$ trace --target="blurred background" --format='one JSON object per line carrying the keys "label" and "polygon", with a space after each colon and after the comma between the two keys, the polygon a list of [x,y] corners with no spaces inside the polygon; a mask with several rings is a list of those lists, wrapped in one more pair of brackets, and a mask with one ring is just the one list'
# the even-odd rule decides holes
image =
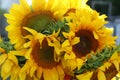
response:
{"label": "blurred background", "polygon": [[[117,36],[119,37],[116,42],[117,42],[117,45],[120,44],[120,0],[89,0],[88,3],[88,5],[92,6],[90,7],[98,11],[99,12],[101,13],[99,14],[105,14],[109,17],[106,19],[110,22],[104,26],[110,27],[113,27],[114,29],[114,34],[112,35]],[[8,25],[4,16],[4,13],[8,12],[9,9],[13,3],[19,3],[19,0],[0,0],[0,34],[5,40],[9,39],[7,37],[7,32],[5,31],[5,27]]]}

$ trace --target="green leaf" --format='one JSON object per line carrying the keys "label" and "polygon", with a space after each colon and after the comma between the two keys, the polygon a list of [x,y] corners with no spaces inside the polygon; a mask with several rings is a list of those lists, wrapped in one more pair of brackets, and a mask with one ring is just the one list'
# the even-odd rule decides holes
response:
{"label": "green leaf", "polygon": [[96,52],[96,55],[93,55],[93,53],[91,53],[91,58],[87,58],[86,56],[87,60],[85,64],[84,62],[84,65],[80,68],[82,69],[77,70],[76,68],[75,73],[76,74],[81,74],[87,71],[89,71],[94,70],[103,65],[103,63],[109,59],[110,59],[110,58],[115,51],[119,49],[118,47],[120,46],[116,47],[118,48],[110,48],[106,47],[105,49],[100,52]]}

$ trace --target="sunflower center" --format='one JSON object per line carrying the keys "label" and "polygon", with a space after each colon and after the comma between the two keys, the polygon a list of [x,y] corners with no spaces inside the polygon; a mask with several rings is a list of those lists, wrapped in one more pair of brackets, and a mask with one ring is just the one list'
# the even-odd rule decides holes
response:
{"label": "sunflower center", "polygon": [[80,37],[80,42],[77,44],[73,46],[73,51],[78,57],[82,57],[85,56],[92,51],[96,51],[98,47],[98,42],[94,37],[93,33],[89,31],[85,30],[78,30],[80,31],[76,32],[76,36],[79,37]]}
{"label": "sunflower center", "polygon": [[[28,27],[37,31],[37,32],[41,32],[48,28],[49,25],[55,21],[57,20],[55,19],[52,12],[48,11],[42,11],[40,12],[34,12],[29,14],[23,19],[22,26]],[[23,35],[27,35],[29,33],[27,31],[23,30],[22,29],[22,33]]]}
{"label": "sunflower center", "polygon": [[34,47],[32,53],[33,58],[36,63],[40,66],[46,68],[51,68],[59,64],[59,62],[55,62],[54,59],[54,48],[50,46],[48,46],[48,43],[46,39],[44,39],[42,43],[42,48],[40,48],[40,44],[37,42]]}

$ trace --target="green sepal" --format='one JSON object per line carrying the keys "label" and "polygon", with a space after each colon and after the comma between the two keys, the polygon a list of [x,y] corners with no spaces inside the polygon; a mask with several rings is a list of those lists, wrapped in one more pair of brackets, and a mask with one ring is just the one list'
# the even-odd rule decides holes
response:
{"label": "green sepal", "polygon": [[2,40],[0,44],[0,47],[4,49],[5,49],[6,53],[9,53],[9,51],[14,50],[14,46],[8,41],[6,41]]}
{"label": "green sepal", "polygon": [[100,52],[98,51],[96,54],[96,55],[92,53],[90,54],[91,56],[91,58],[87,57],[86,56],[87,60],[85,64],[84,62],[84,64],[78,71],[77,67],[74,71],[74,72],[76,75],[84,73],[88,71],[96,70],[97,68],[103,65],[103,63],[109,59],[110,59],[110,58],[114,52],[118,50],[120,46],[116,47],[118,48],[110,48],[106,47],[105,49]]}

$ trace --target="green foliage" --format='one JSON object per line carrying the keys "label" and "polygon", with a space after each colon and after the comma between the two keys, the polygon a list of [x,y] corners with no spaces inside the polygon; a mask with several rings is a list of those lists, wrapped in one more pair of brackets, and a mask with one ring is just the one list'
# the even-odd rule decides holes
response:
{"label": "green foliage", "polygon": [[8,51],[14,50],[14,48],[12,44],[8,41],[1,40],[3,41],[0,43],[0,47],[4,49],[5,49],[6,53],[10,52]]}
{"label": "green foliage", "polygon": [[22,56],[16,56],[18,60],[18,63],[20,67],[23,67],[26,61],[26,58]]}
{"label": "green foliage", "polygon": [[69,28],[67,24],[66,26],[67,21],[65,20],[63,21],[59,21],[50,23],[47,28],[44,29],[41,33],[48,35],[52,34],[54,31],[57,32],[58,32],[59,29],[60,31],[60,32],[59,36],[62,36],[62,32],[69,32]]}
{"label": "green foliage", "polygon": [[109,59],[110,59],[110,58],[114,52],[120,48],[120,46],[116,47],[118,48],[109,49],[111,48],[106,48],[101,52],[97,52],[97,53],[95,56],[92,52],[91,54],[91,58],[87,58],[87,59],[86,63],[82,66],[80,70],[75,69],[77,70],[75,70],[75,74],[81,74],[88,71],[95,70],[99,67],[103,65],[103,63]]}

